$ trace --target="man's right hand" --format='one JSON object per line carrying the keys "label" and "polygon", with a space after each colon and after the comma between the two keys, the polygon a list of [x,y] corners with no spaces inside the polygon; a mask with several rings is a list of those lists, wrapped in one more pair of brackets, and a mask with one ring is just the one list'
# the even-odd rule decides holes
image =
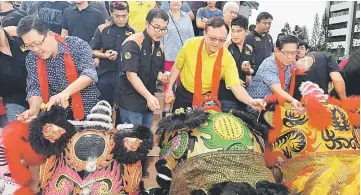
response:
{"label": "man's right hand", "polygon": [[35,118],[36,118],[39,112],[40,111],[38,111],[31,109],[29,109],[20,114],[17,118],[17,120],[20,120],[25,122],[29,122]]}
{"label": "man's right hand", "polygon": [[151,95],[150,96],[146,98],[147,102],[148,108],[154,112],[155,111],[160,109],[160,107],[159,103],[158,98],[154,97],[156,96]]}
{"label": "man's right hand", "polygon": [[295,111],[299,114],[303,114],[305,111],[303,107],[302,103],[295,99],[292,99],[291,103],[292,105],[292,109],[297,110]]}
{"label": "man's right hand", "polygon": [[164,100],[166,104],[172,103],[174,100],[175,99],[174,96],[173,90],[170,89],[170,91],[168,88],[164,94]]}
{"label": "man's right hand", "polygon": [[106,58],[113,61],[115,60],[118,54],[118,52],[111,50],[106,50],[105,54],[104,52]]}

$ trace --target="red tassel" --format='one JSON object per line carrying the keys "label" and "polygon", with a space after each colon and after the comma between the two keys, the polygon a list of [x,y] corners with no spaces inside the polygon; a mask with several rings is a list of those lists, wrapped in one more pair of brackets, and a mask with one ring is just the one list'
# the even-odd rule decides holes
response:
{"label": "red tassel", "polygon": [[22,161],[24,159],[26,163],[35,164],[39,164],[39,162],[45,162],[45,157],[41,155],[36,154],[27,141],[29,134],[29,124],[19,121],[13,121],[4,128],[3,132],[3,136],[4,150],[10,173],[15,182],[22,186],[28,186],[32,178],[32,175],[30,171]]}
{"label": "red tassel", "polygon": [[27,187],[22,187],[20,188],[16,191],[15,191],[14,195],[35,195],[35,194],[32,190],[31,188]]}
{"label": "red tassel", "polygon": [[277,101],[278,97],[274,94],[267,96],[265,100],[267,103],[273,103]]}
{"label": "red tassel", "polygon": [[350,111],[355,112],[357,111],[357,108],[360,108],[360,97],[353,96],[349,98],[341,101],[341,107],[348,112]]}
{"label": "red tassel", "polygon": [[310,96],[306,97],[305,97],[304,101],[306,105],[306,110],[309,117],[308,123],[309,125],[317,130],[325,130],[332,122],[332,118],[331,114],[328,110],[328,108],[318,101],[317,98]]}
{"label": "red tassel", "polygon": [[328,104],[337,105],[337,106],[341,106],[341,101],[333,97],[329,97],[327,101]]}
{"label": "red tassel", "polygon": [[350,121],[352,125],[358,128],[360,128],[360,114],[354,113],[350,113],[348,114],[349,118],[349,122]]}

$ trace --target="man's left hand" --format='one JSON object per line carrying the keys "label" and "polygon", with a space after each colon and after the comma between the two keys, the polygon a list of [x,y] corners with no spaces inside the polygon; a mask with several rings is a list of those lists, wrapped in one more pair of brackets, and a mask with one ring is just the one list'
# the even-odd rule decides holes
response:
{"label": "man's left hand", "polygon": [[263,99],[252,99],[250,106],[255,110],[259,111],[261,110],[265,110],[265,108],[267,104]]}
{"label": "man's left hand", "polygon": [[158,79],[159,80],[163,83],[168,83],[170,74],[169,72],[167,72],[159,74]]}
{"label": "man's left hand", "polygon": [[46,105],[48,111],[50,110],[51,106],[54,106],[52,105],[57,104],[65,108],[69,105],[68,99],[70,98],[70,95],[64,91],[54,96],[50,97],[49,101]]}

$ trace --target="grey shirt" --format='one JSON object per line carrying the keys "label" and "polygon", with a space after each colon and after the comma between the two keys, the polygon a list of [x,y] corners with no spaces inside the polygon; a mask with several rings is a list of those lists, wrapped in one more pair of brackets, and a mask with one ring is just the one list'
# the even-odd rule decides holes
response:
{"label": "grey shirt", "polygon": [[184,42],[190,38],[194,37],[194,33],[193,29],[192,22],[187,13],[181,12],[181,16],[178,20],[168,12],[169,18],[169,22],[167,27],[168,31],[161,41],[164,46],[165,60],[170,61],[175,61],[176,57],[183,45]]}

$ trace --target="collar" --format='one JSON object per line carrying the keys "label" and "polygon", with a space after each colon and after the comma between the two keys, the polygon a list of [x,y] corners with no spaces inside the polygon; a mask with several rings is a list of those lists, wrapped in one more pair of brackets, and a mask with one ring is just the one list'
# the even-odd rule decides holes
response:
{"label": "collar", "polygon": [[258,33],[254,28],[252,31],[255,35],[260,36],[264,35],[265,36],[269,33],[267,32],[263,34]]}
{"label": "collar", "polygon": [[[282,67],[284,71],[289,70],[287,69],[292,69],[293,65],[292,67],[292,62],[290,65],[285,67],[283,65]],[[276,65],[276,68],[278,66],[275,58],[276,57],[274,53],[272,56],[270,56],[272,60]]]}
{"label": "collar", "polygon": [[118,27],[114,22],[112,18],[109,25],[110,26],[114,27],[112,26],[119,28],[125,28],[129,29],[129,24],[128,23],[123,27]]}
{"label": "collar", "polygon": [[5,32],[6,37],[9,42],[9,43],[17,40],[14,39],[14,37],[10,36],[7,31],[3,28],[4,34]]}
{"label": "collar", "polygon": [[[208,54],[205,47],[206,43],[204,43],[202,50],[206,55],[210,57],[213,56],[217,56],[219,52],[219,50],[216,52],[212,54],[208,55]],[[198,45],[198,47],[199,47],[199,46]]]}
{"label": "collar", "polygon": [[[81,11],[85,10],[89,12],[93,11],[92,10],[92,8],[89,4],[85,9],[81,10]],[[79,11],[78,7],[75,5],[73,7],[74,10],[78,10]]]}
{"label": "collar", "polygon": [[154,41],[152,39],[147,32],[146,29],[143,31],[144,38],[145,37],[143,41],[143,44],[144,42],[147,46],[148,45],[152,46],[153,42],[154,42],[154,46],[155,46],[154,48],[158,47],[160,45],[160,41]]}
{"label": "collar", "polygon": [[65,48],[65,45],[64,45],[58,41],[58,55],[61,54],[68,54],[68,53]]}
{"label": "collar", "polygon": [[[185,12],[181,11],[180,10],[180,14],[181,18],[185,16]],[[170,15],[174,18],[170,9],[168,13],[170,14],[168,15]]]}

